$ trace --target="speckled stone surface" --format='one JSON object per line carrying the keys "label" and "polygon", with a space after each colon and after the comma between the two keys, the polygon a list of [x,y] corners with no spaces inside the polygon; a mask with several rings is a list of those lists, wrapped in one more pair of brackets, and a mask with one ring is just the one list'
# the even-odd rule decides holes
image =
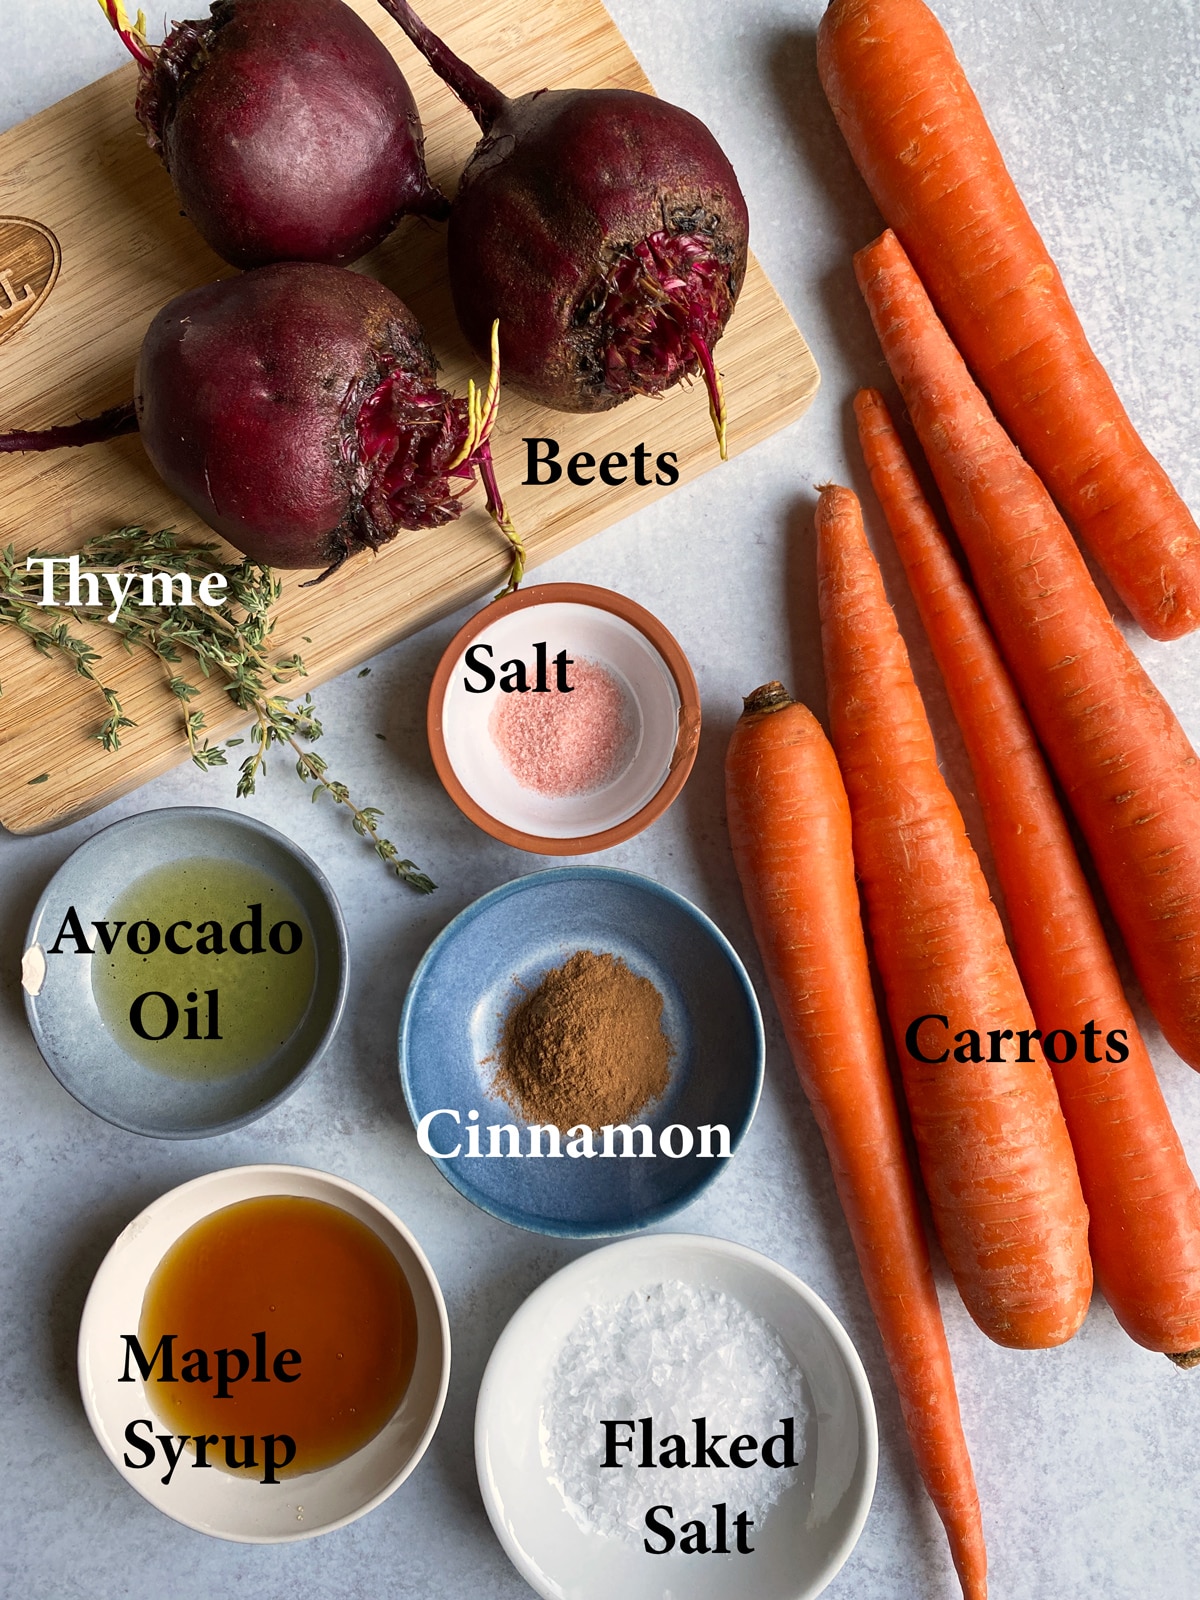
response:
{"label": "speckled stone surface", "polygon": [[[440,881],[437,896],[422,901],[393,886],[333,810],[312,806],[282,760],[246,809],[299,840],[333,881],[347,916],[354,962],[349,1013],[327,1060],[294,1097],[249,1130],[198,1144],[168,1145],[113,1131],[70,1101],[41,1063],[26,1027],[15,974],[26,920],[47,878],[72,848],[106,821],[144,807],[188,803],[235,805],[231,775],[180,769],[89,821],[41,838],[0,837],[0,1182],[4,1236],[0,1309],[0,1416],[5,1484],[0,1559],[4,1595],[60,1599],[440,1596],[512,1600],[529,1593],[490,1532],[475,1484],[471,1430],[476,1389],[491,1344],[524,1295],[584,1247],[527,1236],[470,1208],[418,1152],[396,1079],[394,1038],[407,978],[430,938],[472,897],[544,863],[486,839],[451,808],[434,777],[423,734],[424,697],[436,660],[462,616],[448,619],[321,691],[330,765],[388,813],[388,831]],[[75,1387],[73,1343],[91,1275],[120,1227],[163,1189],[222,1165],[268,1159],[323,1167],[367,1186],[410,1223],[447,1293],[455,1361],[444,1422],[424,1464],[391,1500],[354,1526],[307,1544],[267,1549],[221,1544],[166,1521],[120,1480],[91,1437]],[[706,723],[696,770],[680,801],[652,830],[603,858],[657,878],[698,902],[728,934],[762,985],[725,838],[720,762],[743,692],[776,675],[821,705],[810,526],[815,483],[833,478],[866,487],[848,432],[853,389],[884,377],[848,257],[878,226],[817,86],[813,47],[820,0],[613,0],[612,9],[659,91],[702,115],[724,141],[749,198],[754,246],[816,353],[824,384],[809,416],[771,441],[552,564],[538,575],[618,586],[659,615],[689,651],[701,685]],[[1192,505],[1200,507],[1200,308],[1194,286],[1200,247],[1200,3],[1189,0],[940,0],[939,7],[1023,193],[1128,408]],[[1099,1298],[1080,1337],[1060,1351],[1025,1355],[993,1347],[972,1327],[943,1273],[945,1311],[984,1508],[996,1600],[1189,1600],[1200,1595],[1200,1380],[1131,1345]],[[879,1490],[861,1543],[828,1592],[842,1600],[937,1600],[957,1593],[940,1529],[917,1480],[818,1134],[797,1087],[767,997],[768,1084],[754,1129],[728,1174],[674,1225],[748,1243],[795,1270],[832,1304],[860,1348],[876,1393],[882,1438]],[[0,70],[0,124],[15,122],[121,61],[92,0],[30,0],[7,16]],[[1133,642],[1195,738],[1200,740],[1200,639],[1155,645]],[[1200,1160],[1200,1083],[1147,1027],[1188,1150]],[[968,820],[974,819],[969,780],[926,654],[916,649],[918,668]],[[886,573],[910,640],[919,637],[895,564],[882,543]]]}

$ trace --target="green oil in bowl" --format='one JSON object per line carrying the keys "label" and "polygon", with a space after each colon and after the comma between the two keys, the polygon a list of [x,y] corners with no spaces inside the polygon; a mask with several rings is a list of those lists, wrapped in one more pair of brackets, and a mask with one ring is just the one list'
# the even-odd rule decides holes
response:
{"label": "green oil in bowl", "polygon": [[158,1073],[189,1080],[227,1078],[262,1064],[281,1050],[302,1024],[313,998],[316,974],[315,940],[310,924],[296,898],[273,877],[242,860],[197,857],[170,862],[141,874],[117,897],[96,929],[97,940],[91,966],[93,995],[104,1026],[127,1054]]}

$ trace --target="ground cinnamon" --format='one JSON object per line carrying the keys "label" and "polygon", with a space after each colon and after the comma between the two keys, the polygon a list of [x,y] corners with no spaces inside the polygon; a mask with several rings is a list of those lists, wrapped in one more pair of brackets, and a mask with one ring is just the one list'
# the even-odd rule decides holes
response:
{"label": "ground cinnamon", "polygon": [[581,950],[544,977],[535,989],[520,998],[505,1019],[493,1088],[527,1121],[567,1128],[581,1123],[594,1127],[627,1122],[667,1088],[671,1047],[662,1029],[663,998],[654,985],[612,954]]}

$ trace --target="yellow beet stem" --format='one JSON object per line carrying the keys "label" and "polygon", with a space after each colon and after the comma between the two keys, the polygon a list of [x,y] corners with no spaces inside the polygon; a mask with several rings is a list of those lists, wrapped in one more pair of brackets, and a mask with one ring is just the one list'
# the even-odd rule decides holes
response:
{"label": "yellow beet stem", "polygon": [[130,22],[121,0],[97,0],[100,7],[112,27],[139,65],[147,69],[153,67],[155,60],[154,52],[147,39],[145,14],[139,9],[134,24]]}
{"label": "yellow beet stem", "polygon": [[468,428],[459,450],[448,464],[447,471],[452,471],[468,460],[489,438],[498,415],[500,378],[499,369],[499,319],[493,322],[491,341],[491,363],[487,390],[481,402],[478,389],[473,379],[468,381],[467,405],[468,409]]}

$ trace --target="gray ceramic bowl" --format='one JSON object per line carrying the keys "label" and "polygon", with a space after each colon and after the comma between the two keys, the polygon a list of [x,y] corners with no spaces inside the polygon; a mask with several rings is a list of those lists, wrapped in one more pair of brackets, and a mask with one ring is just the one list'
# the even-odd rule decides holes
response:
{"label": "gray ceramic bowl", "polygon": [[[330,1043],[344,1005],[348,975],[348,947],[342,915],[329,883],[310,859],[279,832],[238,813],[214,808],[180,807],[152,811],[119,821],[91,837],[68,858],[43,893],[29,926],[22,971],[27,1014],[39,1051],[61,1084],[84,1106],[117,1127],[158,1138],[197,1138],[230,1131],[256,1119],[292,1092]],[[55,942],[68,908],[75,905],[82,926],[105,917],[108,908],[134,879],[156,867],[198,856],[244,862],[278,881],[300,905],[312,930],[317,955],[312,998],[299,1025],[280,1049],[255,1066],[230,1076],[208,1080],[178,1078],[150,1069],[128,1055],[102,1022],[92,990],[91,956],[72,953],[47,958],[45,946]]]}

